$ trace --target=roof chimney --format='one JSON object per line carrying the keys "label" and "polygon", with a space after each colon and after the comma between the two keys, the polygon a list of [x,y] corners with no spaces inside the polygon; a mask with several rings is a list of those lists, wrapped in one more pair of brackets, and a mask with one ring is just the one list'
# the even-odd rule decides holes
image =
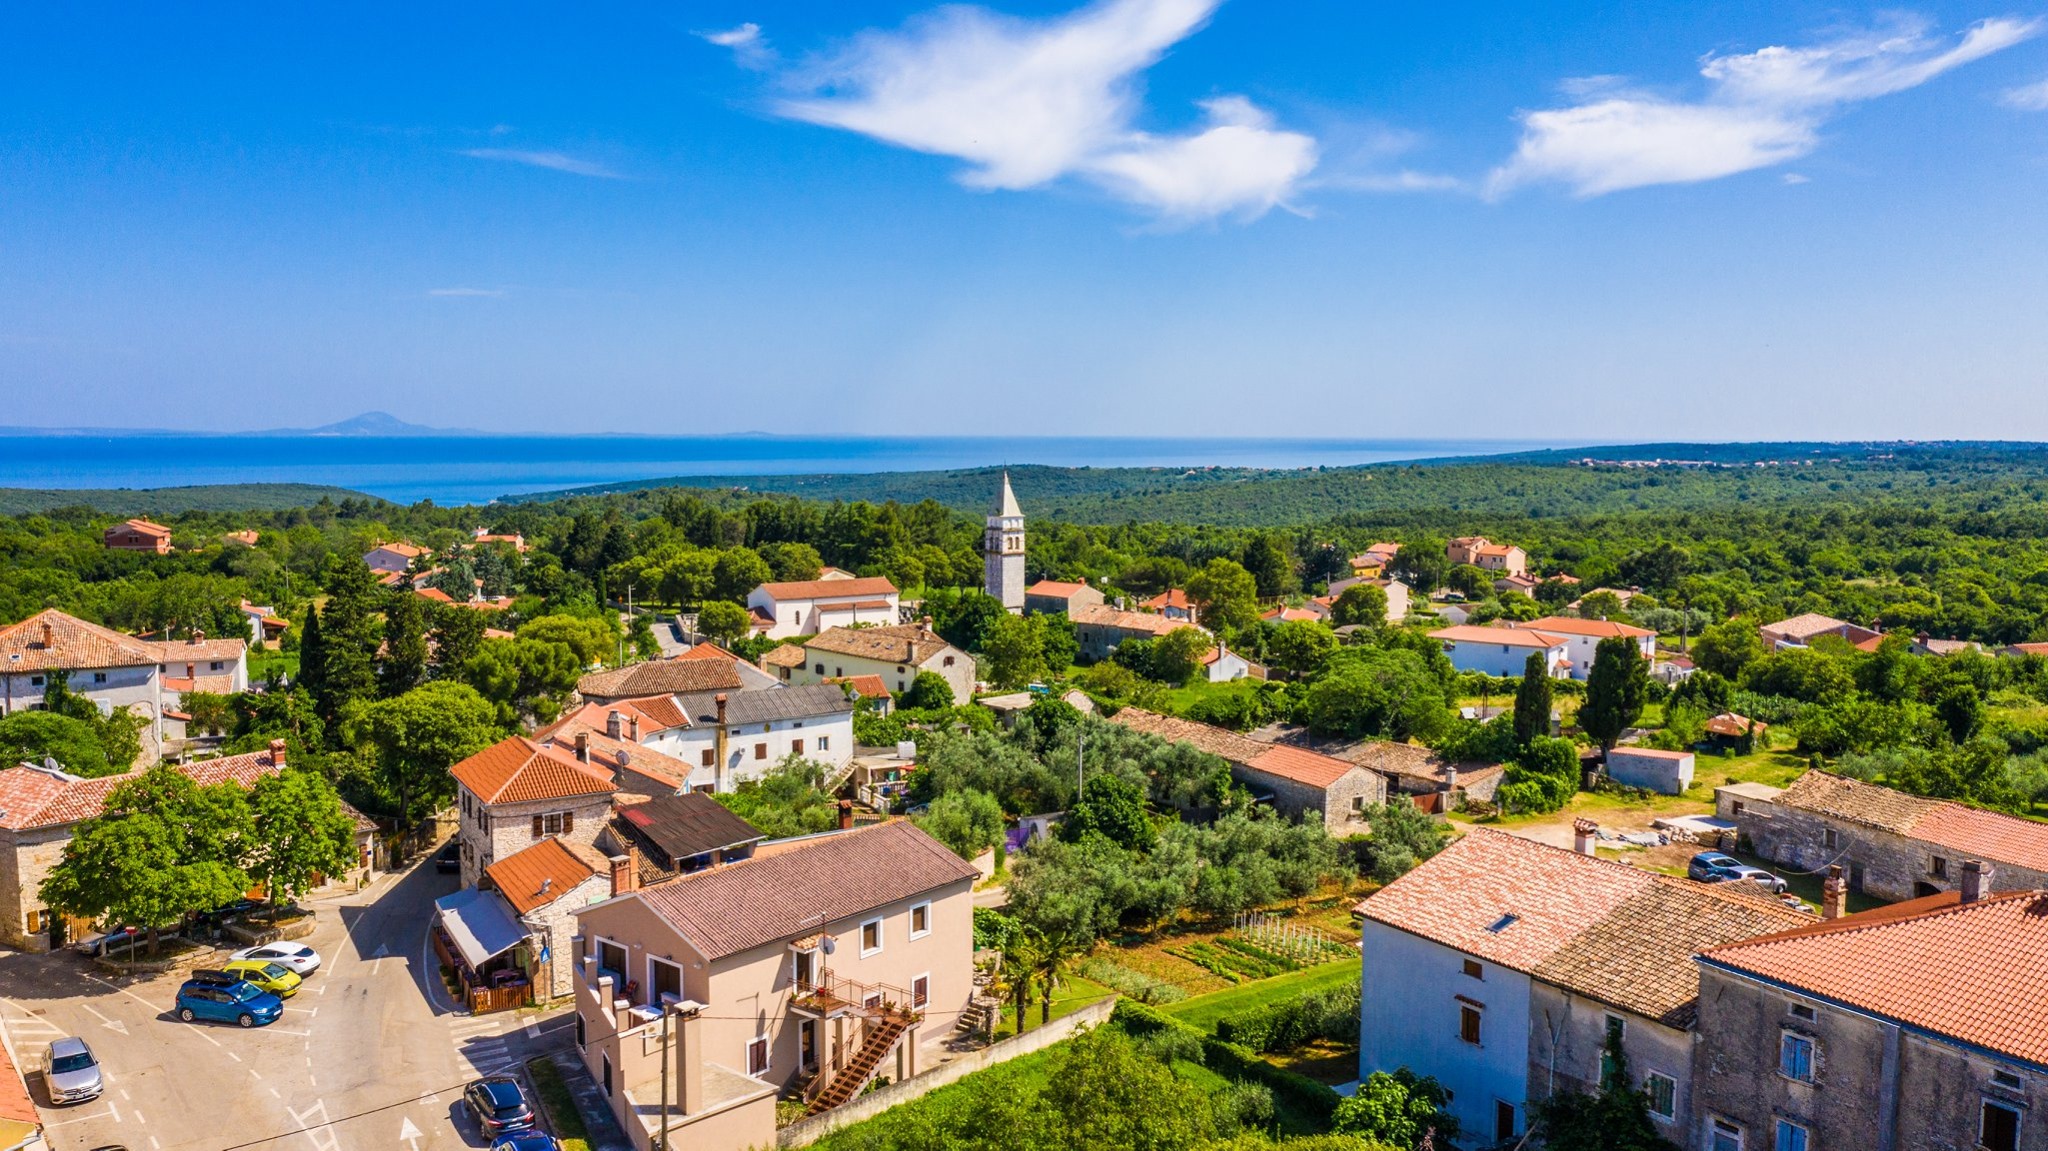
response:
{"label": "roof chimney", "polygon": [[726,694],[722,692],[713,697],[716,707],[716,723],[723,728],[727,722],[727,708],[728,698]]}
{"label": "roof chimney", "polygon": [[1963,863],[1960,893],[1960,903],[1972,904],[1990,895],[1994,868],[1990,865],[1971,858]]}
{"label": "roof chimney", "polygon": [[282,768],[286,765],[287,751],[287,741],[281,738],[269,740],[268,745],[269,754],[274,767]]}
{"label": "roof chimney", "polygon": [[589,762],[589,733],[585,731],[577,731],[574,743],[575,753],[578,760],[585,763]]}
{"label": "roof chimney", "polygon": [[1596,856],[1596,848],[1598,828],[1598,823],[1590,819],[1580,818],[1573,821],[1574,841],[1574,851],[1587,856]]}
{"label": "roof chimney", "polygon": [[46,650],[53,650],[55,646],[53,623],[47,617],[42,623],[42,647]]}
{"label": "roof chimney", "polygon": [[1843,877],[1842,865],[1832,864],[1827,867],[1827,874],[1822,888],[1821,912],[1823,920],[1833,920],[1843,917],[1846,913],[1847,884]]}
{"label": "roof chimney", "polygon": [[1454,799],[1458,788],[1459,770],[1456,765],[1447,765],[1444,772],[1445,783],[1444,790],[1448,799]]}
{"label": "roof chimney", "polygon": [[632,742],[638,743],[640,739],[640,722],[638,713],[636,712],[628,718],[630,738]]}
{"label": "roof chimney", "polygon": [[615,740],[620,739],[623,729],[623,715],[615,709],[608,713],[606,723],[606,731],[608,738]]}
{"label": "roof chimney", "polygon": [[191,631],[188,639],[188,643],[196,645],[204,642],[205,634],[203,630],[195,628]]}
{"label": "roof chimney", "polygon": [[609,857],[611,895],[616,897],[638,889],[637,849],[629,844],[623,855]]}
{"label": "roof chimney", "polygon": [[838,803],[838,828],[842,831],[852,830],[853,825],[853,804],[851,800],[842,799]]}

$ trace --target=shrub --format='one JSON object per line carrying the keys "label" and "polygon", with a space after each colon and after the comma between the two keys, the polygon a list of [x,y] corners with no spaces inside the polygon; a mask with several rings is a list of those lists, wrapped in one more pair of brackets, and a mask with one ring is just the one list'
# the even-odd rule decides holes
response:
{"label": "shrub", "polygon": [[1303,993],[1224,1017],[1215,1027],[1218,1038],[1264,1052],[1287,1052],[1321,1038],[1339,1042],[1356,1042],[1359,1035],[1360,987],[1349,984],[1341,987]]}
{"label": "shrub", "polygon": [[1111,988],[1142,1003],[1155,1005],[1173,1003],[1186,998],[1185,990],[1176,985],[1136,971],[1101,957],[1085,960],[1078,969],[1083,977]]}

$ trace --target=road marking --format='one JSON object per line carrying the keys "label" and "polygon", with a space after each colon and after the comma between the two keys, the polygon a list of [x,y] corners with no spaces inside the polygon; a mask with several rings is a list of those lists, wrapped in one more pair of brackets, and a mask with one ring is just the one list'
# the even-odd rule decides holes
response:
{"label": "road marking", "polygon": [[277,1088],[273,1086],[268,1088],[273,1097],[281,1098],[281,1095]]}
{"label": "road marking", "polygon": [[117,1122],[121,1122],[118,1110],[109,1101],[108,1110],[73,1116],[58,1120],[43,1120],[43,1126],[48,1127],[67,1125],[111,1116]]}
{"label": "road marking", "polygon": [[131,1099],[130,1095],[125,1089],[121,1089],[119,1093],[124,1101],[130,1101]]}
{"label": "road marking", "polygon": [[282,1009],[289,1012],[296,1012],[306,1014],[310,1017],[317,1015],[318,1008],[310,1008],[286,1007]]}
{"label": "road marking", "polygon": [[305,1038],[311,1038],[310,1031],[289,1029],[274,1024],[265,1028],[269,1033],[282,1034]]}
{"label": "road marking", "polygon": [[[138,1109],[132,1113],[135,1120],[139,1125],[147,1126],[142,1114]],[[117,1122],[119,1120],[117,1115]]]}
{"label": "road marking", "polygon": [[256,1069],[250,1067],[249,1072],[257,1080],[261,1081],[263,1077],[261,1075]]}
{"label": "road marking", "polygon": [[418,1151],[419,1140],[423,1137],[419,1128],[407,1117],[402,1117],[398,1140],[409,1143],[411,1151]]}
{"label": "road marking", "polygon": [[230,1058],[238,1063],[242,1062],[241,1057],[236,1053],[231,1051],[227,1053]]}
{"label": "road marking", "polygon": [[389,947],[384,943],[380,942],[378,949],[372,954],[370,965],[371,972],[375,974],[380,971],[382,961],[390,956]]}
{"label": "road marking", "polygon": [[124,1022],[110,1018],[89,1004],[80,1002],[80,1007],[101,1021],[102,1026],[121,1034],[127,1034],[127,1029]]}

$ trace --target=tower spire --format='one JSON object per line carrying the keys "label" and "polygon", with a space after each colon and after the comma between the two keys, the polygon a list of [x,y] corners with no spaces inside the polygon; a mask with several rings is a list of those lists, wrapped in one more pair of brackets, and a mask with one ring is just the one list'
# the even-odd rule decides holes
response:
{"label": "tower spire", "polygon": [[1024,516],[1013,492],[1007,471],[1003,471],[999,493],[986,520],[983,550],[985,565],[985,590],[1013,614],[1022,612],[1024,606],[1025,530]]}

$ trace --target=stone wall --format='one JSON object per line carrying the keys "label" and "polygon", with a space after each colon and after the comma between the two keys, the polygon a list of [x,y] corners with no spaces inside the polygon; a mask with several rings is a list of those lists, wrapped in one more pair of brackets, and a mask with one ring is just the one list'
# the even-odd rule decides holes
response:
{"label": "stone wall", "polygon": [[1299,818],[1306,811],[1320,812],[1331,836],[1342,837],[1365,833],[1368,824],[1354,802],[1367,806],[1384,803],[1387,791],[1386,779],[1377,773],[1360,768],[1349,772],[1326,789],[1264,772],[1240,763],[1232,763],[1232,775],[1238,782],[1258,791],[1272,793],[1275,810],[1290,818]]}
{"label": "stone wall", "polygon": [[[1851,888],[1891,902],[1958,888],[1965,852],[1879,829],[1760,799],[1743,798],[1743,810],[1736,818],[1738,830],[1757,855],[1782,866],[1816,874],[1833,862],[1844,866]],[[2048,874],[1993,860],[1992,891],[2048,889]]]}
{"label": "stone wall", "polygon": [[[41,951],[49,948],[47,926],[31,933],[27,925],[29,914],[46,908],[39,894],[40,884],[61,861],[73,828],[67,826],[19,831],[0,830],[0,928],[0,939],[22,950]],[[89,922],[73,919],[66,937],[73,941],[90,930]]]}
{"label": "stone wall", "polygon": [[991,1066],[1045,1048],[1072,1036],[1079,1030],[1108,1021],[1116,1005],[1114,996],[1038,1028],[960,1056],[913,1078],[887,1085],[820,1115],[808,1117],[778,1131],[777,1147],[785,1149],[807,1146],[835,1130],[856,1123]]}

